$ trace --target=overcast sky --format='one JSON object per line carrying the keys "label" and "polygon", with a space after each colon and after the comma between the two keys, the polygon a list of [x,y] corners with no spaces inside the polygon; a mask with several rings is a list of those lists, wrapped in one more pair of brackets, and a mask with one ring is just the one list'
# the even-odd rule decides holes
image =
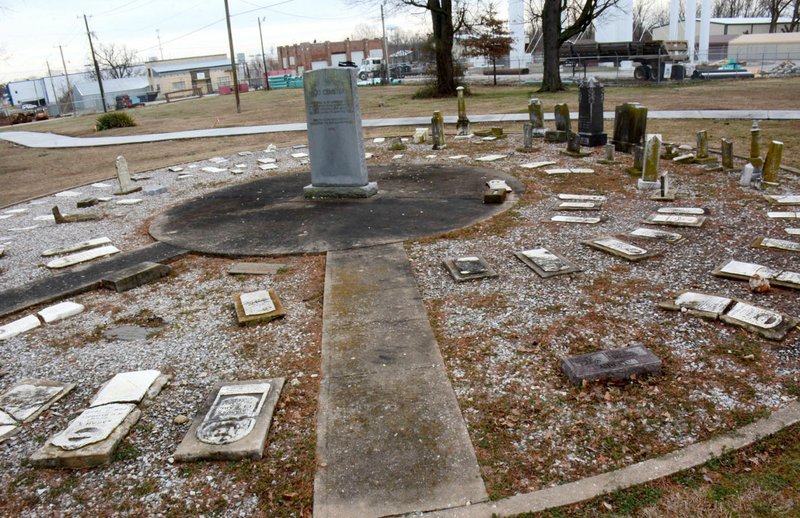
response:
{"label": "overcast sky", "polygon": [[[159,30],[164,59],[228,52],[228,44],[223,0],[0,0],[0,83],[46,74],[46,60],[55,74],[63,72],[58,46],[62,44],[69,72],[82,71],[89,58],[89,48],[82,14],[89,16],[89,25],[98,42],[122,44],[136,50],[141,58],[160,57],[157,34]],[[268,54],[277,46],[310,41],[340,40],[350,36],[357,25],[368,24],[380,30],[379,1],[351,7],[342,0],[229,0],[235,53],[260,54],[258,17],[267,17],[262,22],[265,49]],[[410,30],[422,29],[429,30],[430,18],[416,10],[417,15],[410,13],[390,13],[386,20],[387,28],[395,26]]]}

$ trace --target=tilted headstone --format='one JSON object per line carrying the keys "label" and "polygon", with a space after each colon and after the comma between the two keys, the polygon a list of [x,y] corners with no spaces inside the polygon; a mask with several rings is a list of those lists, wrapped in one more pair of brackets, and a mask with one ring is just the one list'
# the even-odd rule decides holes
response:
{"label": "tilted headstone", "polygon": [[753,159],[760,158],[760,130],[758,126],[758,122],[754,119],[750,131],[751,140],[750,145],[750,156],[751,164]]}
{"label": "tilted headstone", "polygon": [[722,159],[721,159],[723,170],[729,171],[734,169],[733,154],[733,141],[728,139],[723,138],[721,141],[721,153]]}
{"label": "tilted headstone", "polygon": [[642,106],[638,103],[625,103],[615,108],[615,115],[614,132],[612,142],[615,146],[616,150],[622,152],[630,152],[633,146],[642,144],[646,132],[647,118],[647,108]]}
{"label": "tilted headstone", "polygon": [[304,93],[311,166],[311,184],[304,188],[304,196],[308,198],[361,198],[377,194],[377,183],[368,180],[362,131],[360,106],[356,83],[355,70],[348,68],[325,68],[304,73]]}
{"label": "tilted headstone", "polygon": [[143,187],[134,187],[131,179],[127,162],[125,158],[121,155],[116,158],[115,166],[116,166],[117,175],[119,186],[119,190],[113,194],[122,195],[140,191]]}
{"label": "tilted headstone", "polygon": [[541,100],[537,98],[531,98],[528,102],[529,121],[532,127],[534,137],[543,137],[545,132],[543,108]]}
{"label": "tilted headstone", "polygon": [[457,89],[457,94],[458,118],[456,124],[456,135],[461,136],[470,135],[470,122],[466,113],[466,104],[464,94],[464,87],[460,85]]}
{"label": "tilted headstone", "polygon": [[581,147],[582,137],[577,133],[570,131],[567,134],[567,148],[566,153],[575,156],[584,156],[589,153],[581,153]]}
{"label": "tilted headstone", "polygon": [[579,107],[578,130],[580,137],[580,144],[589,147],[595,147],[607,144],[607,135],[604,131],[603,113],[604,93],[604,86],[591,76],[587,81],[581,81],[579,88]]}
{"label": "tilted headstone", "polygon": [[784,145],[783,142],[773,140],[770,144],[763,167],[763,182],[777,185],[778,181],[783,149]]}
{"label": "tilted headstone", "polygon": [[642,175],[637,184],[638,189],[657,189],[661,186],[658,179],[659,175],[660,151],[661,139],[659,135],[649,135],[644,152],[644,161]]}
{"label": "tilted headstone", "polygon": [[434,150],[444,149],[446,146],[445,142],[443,117],[440,111],[434,111],[431,120],[432,148]]}

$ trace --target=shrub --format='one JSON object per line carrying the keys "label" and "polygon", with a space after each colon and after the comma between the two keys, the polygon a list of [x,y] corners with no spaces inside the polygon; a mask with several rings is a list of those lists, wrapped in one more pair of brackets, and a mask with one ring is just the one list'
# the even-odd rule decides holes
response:
{"label": "shrub", "polygon": [[101,131],[114,128],[127,127],[135,126],[136,124],[131,116],[124,112],[113,112],[109,113],[106,113],[97,118],[96,123],[96,130]]}

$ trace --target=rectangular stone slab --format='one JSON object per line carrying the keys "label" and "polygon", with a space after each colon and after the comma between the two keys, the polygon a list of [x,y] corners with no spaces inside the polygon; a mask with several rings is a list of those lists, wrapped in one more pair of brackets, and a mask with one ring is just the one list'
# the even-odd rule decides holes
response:
{"label": "rectangular stone slab", "polygon": [[561,223],[589,224],[598,224],[604,221],[604,218],[598,217],[589,217],[569,216],[565,216],[557,215],[552,217],[547,221]]}
{"label": "rectangular stone slab", "polygon": [[629,236],[637,238],[649,239],[671,243],[676,243],[680,241],[685,237],[681,234],[654,229],[646,228],[638,228],[628,233]]}
{"label": "rectangular stone slab", "polygon": [[46,264],[47,267],[53,269],[58,269],[104,257],[118,253],[120,250],[112,245],[105,245],[62,257],[51,261]]}
{"label": "rectangular stone slab", "polygon": [[[191,426],[173,456],[176,461],[187,462],[202,460],[233,460],[245,458],[260,459],[263,453],[274,410],[284,383],[284,378],[237,381],[217,384],[195,416]],[[211,444],[198,438],[198,430],[202,431],[201,435],[219,444]],[[237,439],[230,435],[231,430],[242,435]],[[260,397],[266,385],[269,388],[264,398]],[[218,424],[223,417],[227,420],[224,427]]]}
{"label": "rectangular stone slab", "polygon": [[602,206],[599,202],[585,201],[566,201],[559,204],[554,210],[565,211],[597,211],[601,210]]}
{"label": "rectangular stone slab", "polygon": [[733,299],[717,295],[690,291],[684,291],[674,299],[657,304],[663,309],[674,311],[684,311],[693,315],[714,320],[720,317],[732,303]]}
{"label": "rectangular stone slab", "polygon": [[487,162],[491,162],[503,159],[507,157],[507,155],[497,154],[492,154],[480,157],[479,157],[474,160],[478,161]]}
{"label": "rectangular stone slab", "polygon": [[591,247],[630,261],[635,262],[657,255],[657,253],[648,251],[645,249],[610,236],[602,236],[581,242]]}
{"label": "rectangular stone slab", "polygon": [[[110,464],[115,450],[141,416],[141,411],[132,404],[124,404],[120,405],[112,405],[110,410],[115,411],[111,416],[116,417],[126,409],[130,409],[126,416],[111,432],[105,439],[74,450],[65,450],[51,443],[55,439],[61,441],[67,439],[61,432],[48,439],[44,446],[34,453],[29,460],[31,464],[38,467],[59,468],[87,468],[101,465]],[[85,421],[109,406],[88,409],[71,423],[71,425],[83,417]],[[64,431],[75,429],[69,426]]]}
{"label": "rectangular stone slab", "polygon": [[42,326],[40,321],[35,315],[29,315],[27,316],[10,322],[0,327],[0,341],[6,340],[35,328]]}
{"label": "rectangular stone slab", "polygon": [[796,194],[787,194],[785,195],[766,195],[764,196],[766,200],[773,204],[780,205],[800,205],[800,195]]}
{"label": "rectangular stone slab", "polygon": [[756,306],[744,301],[734,299],[735,303],[725,314],[720,316],[721,321],[741,327],[758,334],[768,339],[778,341],[784,339],[788,333],[800,323],[800,319],[778,312]]}
{"label": "rectangular stone slab", "polygon": [[780,286],[795,289],[800,289],[800,273],[796,272],[778,270],[768,267],[753,263],[749,263],[733,260],[729,260],[717,267],[711,274],[720,277],[746,281],[750,279],[753,275],[758,274],[763,278],[769,280],[771,285]]}
{"label": "rectangular stone slab", "polygon": [[253,263],[242,263],[235,263],[230,266],[227,273],[234,275],[269,275],[276,274],[280,269],[285,267],[285,263],[265,263],[261,262]]}
{"label": "rectangular stone slab", "polygon": [[754,247],[772,250],[776,250],[792,252],[800,252],[800,242],[771,238],[760,235],[752,245]]}
{"label": "rectangular stone slab", "polygon": [[657,213],[662,214],[694,215],[697,216],[705,215],[709,214],[709,210],[705,208],[685,207],[663,207],[658,209],[657,208]]}
{"label": "rectangular stone slab", "polygon": [[245,325],[250,323],[263,322],[267,322],[285,316],[285,311],[274,289],[267,290],[270,299],[275,308],[273,311],[257,314],[247,315],[241,298],[242,294],[237,294],[233,296],[237,318],[239,325]]}
{"label": "rectangular stone slab", "polygon": [[552,161],[540,161],[536,162],[532,162],[521,164],[520,167],[528,169],[535,169],[552,165],[554,165],[558,162]]}
{"label": "rectangular stone slab", "polygon": [[447,258],[442,262],[456,282],[460,282],[485,278],[490,278],[497,277],[497,273],[482,256],[465,256],[467,257]]}
{"label": "rectangular stone slab", "polygon": [[649,225],[659,225],[683,227],[701,227],[707,218],[705,216],[685,215],[663,214],[654,213],[650,215],[642,222]]}
{"label": "rectangular stone slab", "polygon": [[85,310],[85,306],[71,301],[66,301],[43,309],[37,313],[41,320],[45,323],[50,323],[65,319],[79,314]]}
{"label": "rectangular stone slab", "polygon": [[768,217],[772,219],[800,219],[800,212],[788,211],[771,211],[767,213]]}
{"label": "rectangular stone slab", "polygon": [[8,414],[19,422],[27,423],[33,421],[53,404],[75,388],[74,384],[58,382],[44,379],[27,378],[19,381],[10,387],[0,397],[0,409]]}
{"label": "rectangular stone slab", "polygon": [[119,373],[112,377],[98,392],[90,402],[90,407],[94,407],[114,403],[139,403],[147,396],[155,391],[152,397],[160,391],[166,383],[168,378],[164,376],[157,370],[144,370]]}
{"label": "rectangular stone slab", "polygon": [[115,290],[118,294],[155,281],[170,274],[172,269],[169,266],[154,262],[145,261],[106,275],[101,279],[102,285],[106,288]]}
{"label": "rectangular stone slab", "polygon": [[662,361],[650,350],[641,346],[631,346],[625,348],[600,351],[564,358],[561,362],[561,369],[574,385],[581,385],[585,382],[613,380],[627,380],[634,376],[649,375],[661,375]]}
{"label": "rectangular stone slab", "polygon": [[562,255],[546,248],[538,248],[514,253],[516,257],[535,272],[542,278],[548,278],[559,275],[573,273],[582,271],[582,269]]}
{"label": "rectangular stone slab", "polygon": [[558,199],[568,201],[584,201],[603,202],[607,201],[607,197],[604,195],[591,195],[569,194],[558,194]]}

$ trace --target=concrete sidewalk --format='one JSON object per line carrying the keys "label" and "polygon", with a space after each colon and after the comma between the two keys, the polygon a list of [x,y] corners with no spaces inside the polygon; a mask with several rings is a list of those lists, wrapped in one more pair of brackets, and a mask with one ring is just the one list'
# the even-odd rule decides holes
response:
{"label": "concrete sidewalk", "polygon": [[[132,144],[190,139],[306,131],[306,123],[288,123],[284,124],[205,129],[156,134],[104,137],[73,137],[49,133],[21,131],[0,131],[0,139],[30,148],[73,148]],[[663,119],[771,120],[800,120],[800,110],[684,110],[682,111],[650,111],[647,118],[654,120]],[[362,121],[362,126],[368,128],[406,126],[414,126],[427,127],[430,123],[430,117],[406,117],[408,118],[367,119]],[[528,120],[528,113],[469,115],[471,122],[523,122]],[[457,116],[445,116],[445,123],[455,124]],[[610,120],[614,118],[614,111],[604,112],[604,118]],[[553,114],[547,113],[544,119],[553,120]]]}

